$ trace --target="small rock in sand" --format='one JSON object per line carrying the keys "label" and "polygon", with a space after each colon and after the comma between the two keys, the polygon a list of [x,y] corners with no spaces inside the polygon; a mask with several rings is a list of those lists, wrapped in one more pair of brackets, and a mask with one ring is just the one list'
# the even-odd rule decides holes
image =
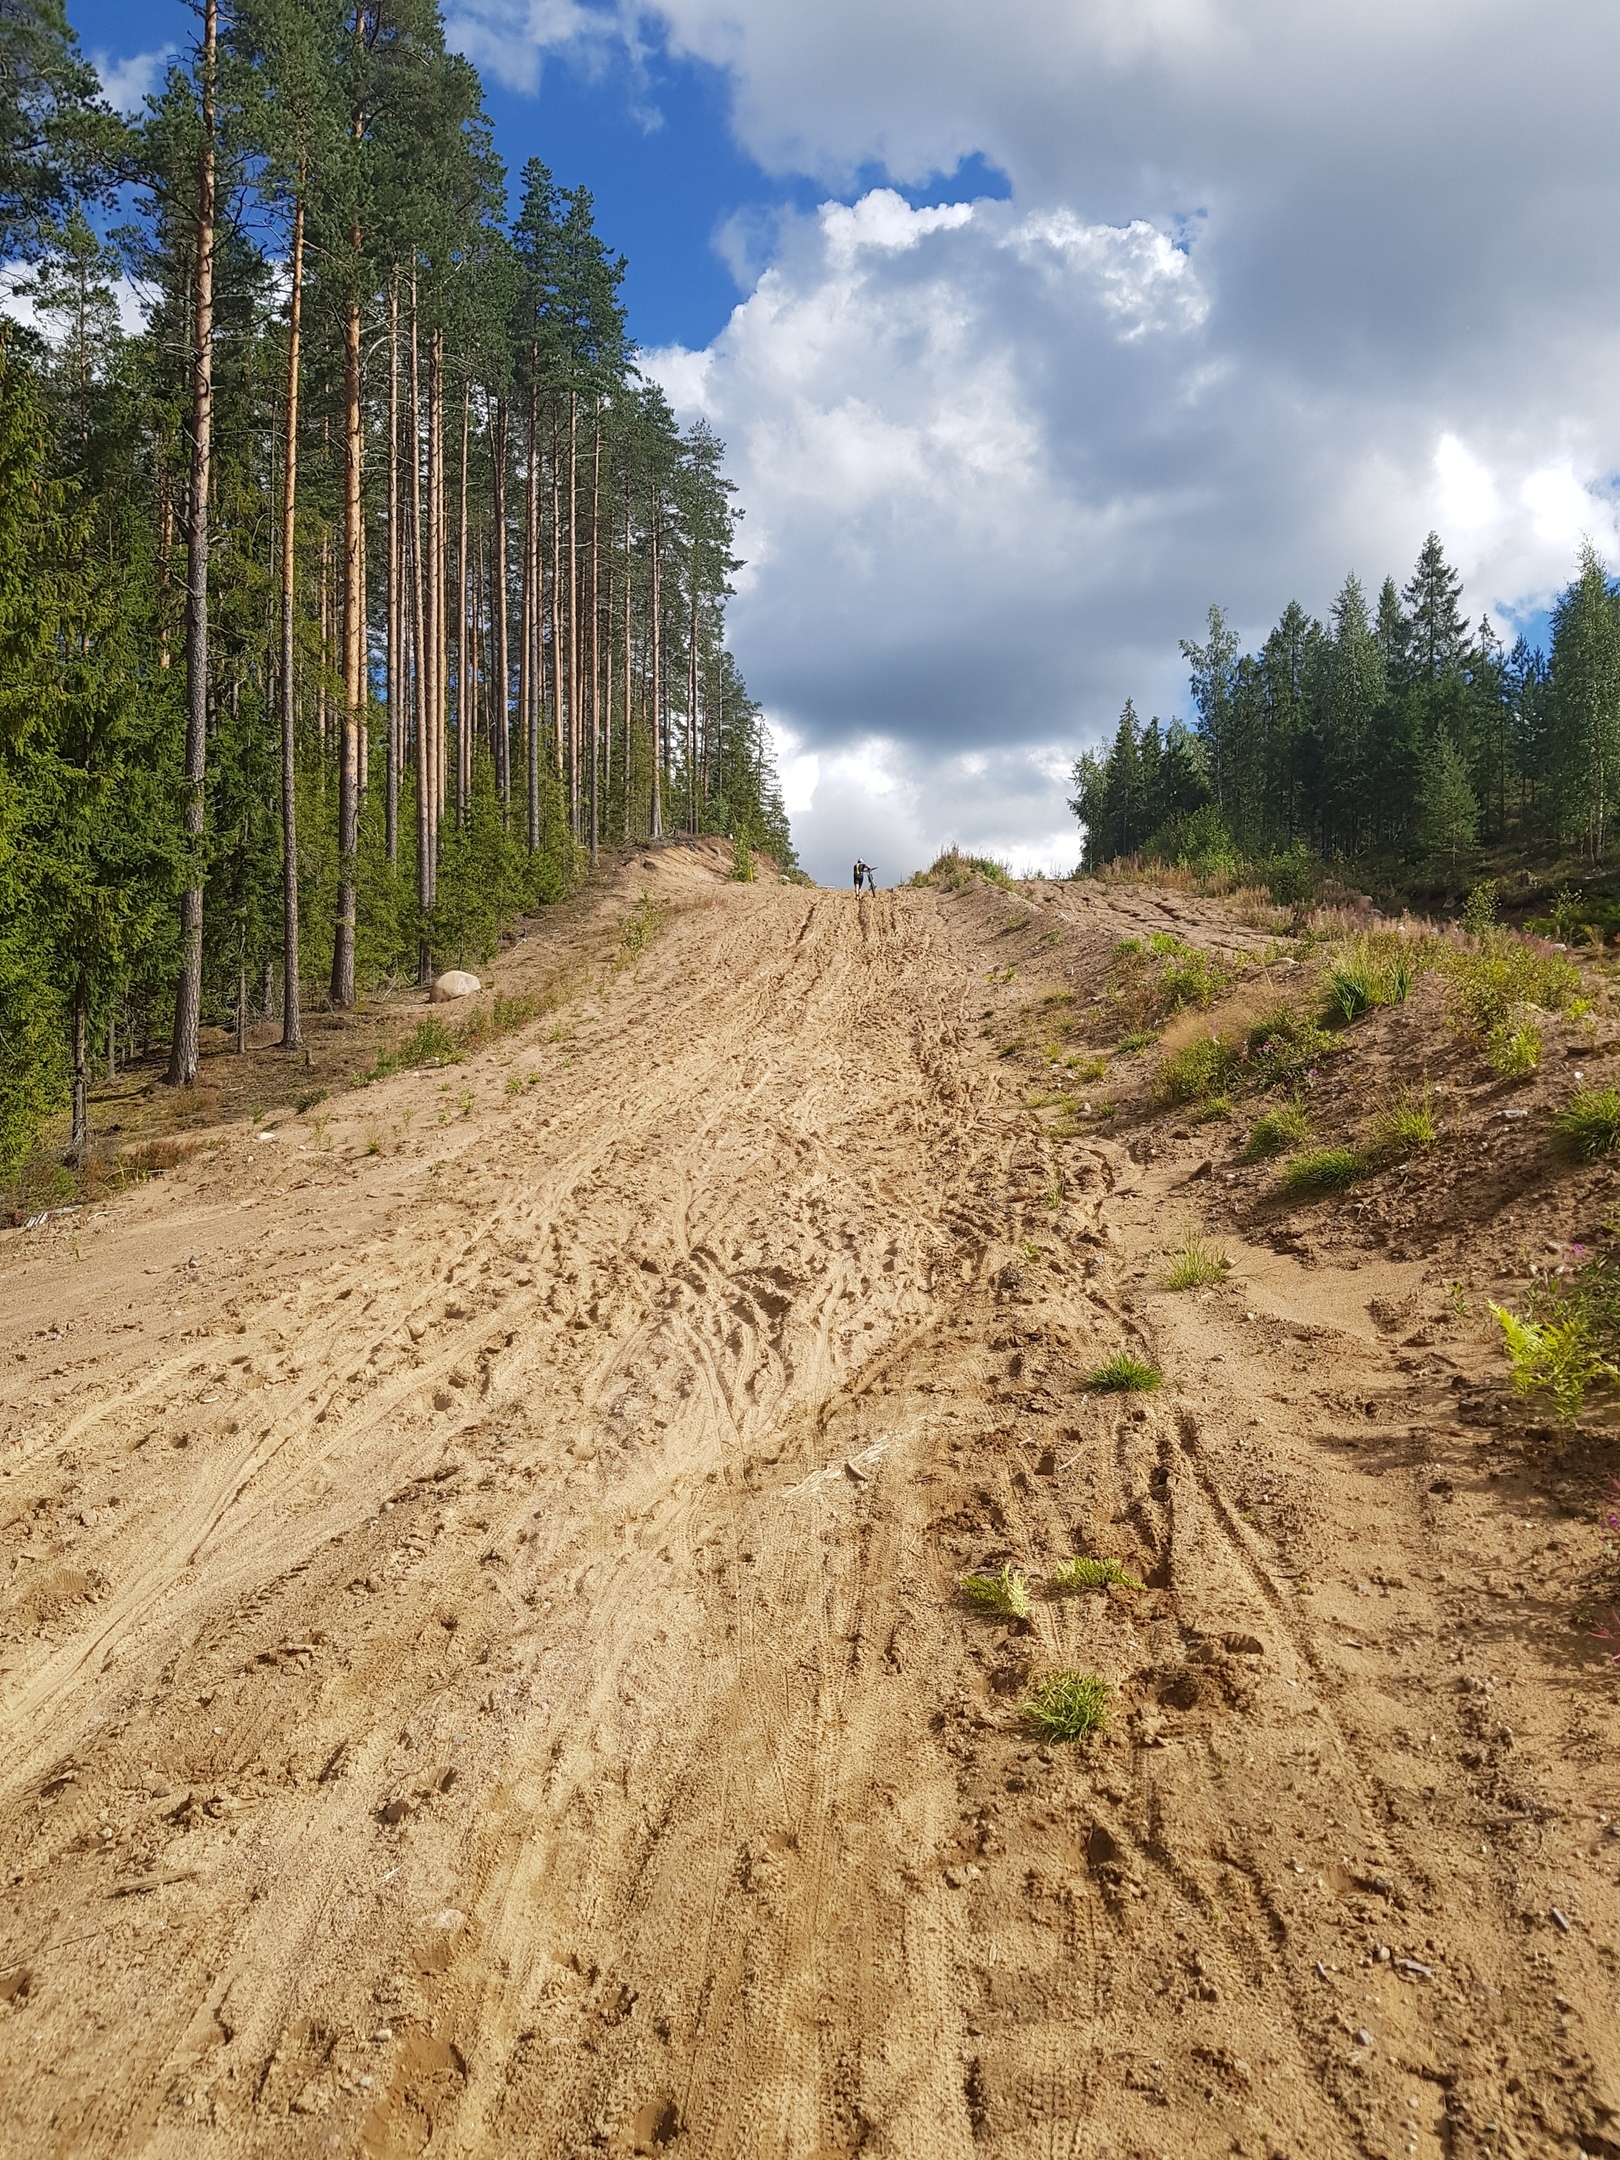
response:
{"label": "small rock in sand", "polygon": [[452,1001],[479,991],[482,986],[480,979],[472,973],[458,970],[451,970],[437,977],[431,987],[430,1002],[436,1003]]}

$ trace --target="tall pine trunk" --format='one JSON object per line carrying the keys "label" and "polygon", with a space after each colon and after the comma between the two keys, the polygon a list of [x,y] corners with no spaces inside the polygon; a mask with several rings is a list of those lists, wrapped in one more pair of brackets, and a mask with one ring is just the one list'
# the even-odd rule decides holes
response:
{"label": "tall pine trunk", "polygon": [[414,262],[411,275],[410,375],[411,509],[411,573],[417,828],[417,902],[422,922],[419,961],[420,978],[426,983],[432,972],[427,920],[432,904],[431,817],[432,758],[430,738],[429,647],[424,549],[424,524],[422,478],[422,413],[417,306],[417,277]]}
{"label": "tall pine trunk", "polygon": [[193,1086],[198,1067],[201,990],[203,882],[202,848],[207,738],[209,638],[209,497],[213,395],[213,279],[216,213],[215,100],[218,18],[218,0],[205,0],[201,85],[201,136],[198,160],[194,266],[190,476],[189,481],[186,615],[186,731],[183,828],[187,845],[187,884],[181,899],[182,964],[177,990],[168,1081],[173,1085]]}
{"label": "tall pine trunk", "polygon": [[662,719],[661,514],[656,484],[651,509],[650,554],[651,558],[650,629],[651,642],[650,707],[652,781],[650,837],[656,839],[663,837],[662,804],[663,729]]}
{"label": "tall pine trunk", "polygon": [[[330,1000],[338,1009],[353,1005],[355,997],[356,868],[360,783],[360,741],[365,693],[362,498],[363,419],[361,393],[361,308],[357,290],[350,293],[344,315],[344,506],[342,618],[344,702],[340,744],[338,828],[339,877]],[[352,227],[348,236],[351,249],[358,253],[362,234]]]}
{"label": "tall pine trunk", "polygon": [[600,657],[599,524],[601,445],[601,402],[597,398],[593,422],[593,459],[591,523],[589,664],[591,681],[590,708],[590,859],[593,869],[598,864],[600,831],[599,795],[600,753],[600,699],[601,677]]}
{"label": "tall pine trunk", "polygon": [[491,608],[494,643],[494,668],[498,688],[492,716],[495,730],[492,746],[504,825],[509,827],[511,802],[510,681],[509,669],[506,528],[507,409],[503,401],[497,401],[495,411],[495,438],[493,448],[493,485],[494,557]]}
{"label": "tall pine trunk", "polygon": [[465,829],[468,818],[471,780],[472,700],[472,671],[470,655],[474,641],[470,631],[471,608],[468,581],[468,471],[471,383],[465,381],[460,451],[456,590],[457,594],[456,721],[457,732],[456,785],[456,829]]}
{"label": "tall pine trunk", "polygon": [[539,717],[540,694],[537,679],[540,644],[538,621],[540,607],[537,462],[538,448],[537,391],[532,378],[534,355],[531,350],[531,377],[527,421],[523,587],[520,656],[520,720],[526,748],[527,848],[532,856],[539,848],[539,762],[541,747]]}
{"label": "tall pine trunk", "polygon": [[72,1005],[72,1047],[71,1128],[69,1160],[73,1167],[82,1169],[87,1159],[89,1138],[88,1100],[89,1084],[88,1061],[88,987],[86,975],[81,971],[76,977]]}
{"label": "tall pine trunk", "polygon": [[283,1048],[296,1049],[302,1045],[299,976],[299,939],[296,810],[295,546],[302,283],[305,209],[302,171],[294,211],[290,280],[282,519],[281,661],[280,676],[281,770],[281,810],[283,859]]}
{"label": "tall pine trunk", "polygon": [[403,642],[398,469],[399,368],[399,269],[395,264],[390,285],[386,571],[387,762],[385,780],[385,853],[391,867],[397,865],[399,792],[403,747]]}

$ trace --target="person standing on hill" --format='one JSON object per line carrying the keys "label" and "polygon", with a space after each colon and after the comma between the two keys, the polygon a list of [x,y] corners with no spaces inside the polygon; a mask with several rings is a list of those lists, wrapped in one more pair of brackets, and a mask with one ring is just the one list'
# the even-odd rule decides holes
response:
{"label": "person standing on hill", "polygon": [[862,859],[857,859],[853,867],[853,878],[854,890],[859,894],[863,885],[863,879],[869,876],[869,869]]}

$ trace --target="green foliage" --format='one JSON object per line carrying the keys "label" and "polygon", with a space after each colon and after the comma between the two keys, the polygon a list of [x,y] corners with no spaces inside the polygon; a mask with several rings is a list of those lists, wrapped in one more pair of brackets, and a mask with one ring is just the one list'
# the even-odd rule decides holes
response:
{"label": "green foliage", "polygon": [[1010,1562],[1005,1562],[992,1573],[968,1573],[962,1579],[961,1587],[969,1602],[989,1611],[1018,1618],[1026,1617],[1031,1609],[1027,1576]]}
{"label": "green foliage", "polygon": [[1240,1058],[1244,1091],[1289,1087],[1296,1090],[1308,1084],[1321,1060],[1333,1055],[1339,1047],[1335,1039],[1310,1018],[1283,1002],[1263,1015],[1250,1027]]}
{"label": "green foliage", "polygon": [[755,881],[755,866],[754,851],[746,839],[734,838],[732,844],[732,864],[730,873],[731,881],[749,883]]}
{"label": "green foliage", "polygon": [[1302,1145],[1309,1136],[1309,1120],[1303,1101],[1297,1100],[1263,1113],[1255,1119],[1244,1150],[1245,1159],[1253,1161],[1271,1158]]}
{"label": "green foliage", "polygon": [[1405,1096],[1377,1112],[1371,1121],[1369,1136],[1371,1151],[1382,1161],[1399,1161],[1433,1146],[1439,1132],[1430,1093],[1426,1086],[1420,1098]]}
{"label": "green foliage", "polygon": [[1484,936],[1497,923],[1500,881],[1492,876],[1476,882],[1471,888],[1465,899],[1460,916],[1462,927],[1473,936]]}
{"label": "green foliage", "polygon": [[1620,1370],[1598,1350],[1590,1318],[1580,1310],[1541,1323],[1517,1317],[1507,1309],[1492,1303],[1490,1308],[1502,1331],[1515,1389],[1520,1393],[1546,1392],[1561,1420],[1573,1423],[1579,1416],[1586,1390],[1597,1381],[1620,1379]]}
{"label": "green foliage", "polygon": [[1147,1392],[1157,1390],[1162,1384],[1162,1375],[1157,1367],[1139,1358],[1131,1352],[1122,1349],[1089,1373],[1081,1384],[1089,1392]]}
{"label": "green foliage", "polygon": [[1367,1174],[1373,1166],[1369,1158],[1358,1151],[1342,1147],[1322,1147],[1299,1155],[1286,1165],[1282,1173],[1282,1185],[1291,1196],[1314,1197],[1347,1189]]}
{"label": "green foliage", "polygon": [[1110,744],[1077,760],[1071,805],[1083,829],[1084,868],[1095,871],[1111,863],[1154,863],[1228,891],[1234,883],[1266,887],[1279,905],[1297,908],[1326,897],[1325,861],[1368,862],[1384,877],[1425,866],[1456,876],[1480,839],[1527,859],[1576,846],[1591,863],[1603,861],[1620,807],[1620,600],[1593,548],[1583,545],[1573,580],[1553,610],[1550,657],[1521,642],[1504,654],[1485,621],[1472,631],[1461,600],[1461,582],[1431,533],[1404,588],[1387,577],[1374,597],[1349,576],[1320,621],[1292,601],[1256,651],[1243,652],[1219,609],[1211,609],[1202,639],[1184,642],[1194,727],[1142,727],[1129,700]]}
{"label": "green foliage", "polygon": [[1046,1739],[1061,1742],[1077,1741],[1106,1728],[1110,1715],[1111,1691],[1107,1682],[1097,1676],[1064,1669],[1044,1676],[1034,1684],[1024,1704],[1025,1715],[1032,1728]]}
{"label": "green foliage", "polygon": [[1169,1017],[1186,1008],[1207,1009],[1231,982],[1232,972],[1214,953],[1189,946],[1172,934],[1155,933],[1145,945],[1133,939],[1116,943],[1107,980],[1107,992],[1112,1008],[1128,1029],[1121,1046],[1151,1038]]}
{"label": "green foliage", "polygon": [[909,881],[913,886],[938,885],[951,892],[959,890],[978,878],[1003,887],[1010,887],[1012,883],[1009,867],[992,858],[964,855],[954,845],[938,855],[928,870],[914,873]]}
{"label": "green foliage", "polygon": [[1364,937],[1343,952],[1326,970],[1326,1016],[1347,1025],[1376,1007],[1405,1003],[1415,975],[1411,956],[1398,942],[1382,941],[1381,946]]}
{"label": "green foliage", "polygon": [[1620,1146],[1620,1085],[1601,1089],[1581,1088],[1552,1119],[1553,1130],[1567,1150],[1581,1160],[1593,1160],[1616,1151]]}
{"label": "green foliage", "polygon": [[1502,930],[1486,933],[1478,949],[1445,948],[1437,959],[1446,983],[1448,1011],[1453,1029],[1466,1040],[1487,1044],[1494,1030],[1511,1020],[1517,1008],[1533,1007],[1546,1011],[1560,1011],[1580,990],[1580,974],[1566,956],[1550,949],[1542,941],[1523,938]]}
{"label": "green foliage", "polygon": [[1162,1058],[1154,1076],[1152,1091],[1155,1102],[1165,1105],[1201,1101],[1228,1091],[1241,1071],[1241,1045],[1235,1035],[1211,1035],[1197,1039]]}
{"label": "green foliage", "polygon": [[1231,1259],[1223,1247],[1210,1244],[1197,1235],[1190,1235],[1173,1259],[1165,1276],[1165,1286],[1172,1290],[1202,1288],[1222,1281],[1231,1268]]}
{"label": "green foliage", "polygon": [[1143,1590],[1144,1584],[1114,1559],[1076,1556],[1061,1563],[1053,1570],[1050,1579],[1053,1588],[1063,1594],[1116,1585],[1134,1590]]}
{"label": "green foliage", "polygon": [[1487,1039],[1487,1059],[1493,1071],[1503,1079],[1526,1078],[1538,1069],[1543,1047],[1542,1028],[1526,1014],[1510,1022],[1505,1021],[1492,1028]]}

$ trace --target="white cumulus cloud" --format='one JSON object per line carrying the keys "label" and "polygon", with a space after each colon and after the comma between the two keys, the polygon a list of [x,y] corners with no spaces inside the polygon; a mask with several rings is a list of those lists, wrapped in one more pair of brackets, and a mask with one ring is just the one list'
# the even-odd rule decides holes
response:
{"label": "white cumulus cloud", "polygon": [[1620,218],[1610,88],[1620,70],[1620,12],[1605,0],[1365,0],[1337,10],[1278,0],[816,0],[658,0],[634,15],[586,8],[598,35],[657,41],[729,71],[737,140],[769,171],[814,175],[840,195],[873,166],[911,184],[979,155],[1009,176],[1012,199],[915,211],[890,187],[729,238],[747,295],[706,351],[650,356],[678,409],[715,423],[748,511],[734,635],[749,681],[816,773],[799,823],[812,867],[831,876],[856,847],[898,874],[946,838],[1005,851],[1042,849],[1066,829],[1062,776],[1072,752],[1108,729],[1126,694],[1168,715],[1184,696],[1176,647],[1217,600],[1256,638],[1293,596],[1320,613],[1347,572],[1404,577],[1432,524],[1466,577],[1469,609],[1511,619],[1543,607],[1567,577],[1583,534],[1618,555],[1620,284],[1606,273],[1605,237]]}

